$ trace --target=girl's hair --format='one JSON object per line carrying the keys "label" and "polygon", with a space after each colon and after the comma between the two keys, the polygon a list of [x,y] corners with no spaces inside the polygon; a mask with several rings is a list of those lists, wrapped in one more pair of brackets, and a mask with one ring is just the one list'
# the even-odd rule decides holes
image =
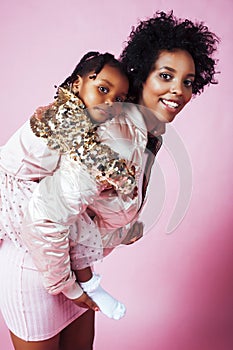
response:
{"label": "girl's hair", "polygon": [[175,18],[172,11],[167,14],[163,12],[158,12],[151,18],[145,21],[141,21],[136,29],[133,27],[126,46],[121,54],[120,59],[125,66],[128,72],[130,81],[130,90],[129,94],[132,96],[134,101],[138,102],[142,88],[142,83],[145,82],[150,73],[154,70],[156,61],[161,51],[164,50],[172,51],[176,49],[185,50],[191,54],[195,64],[196,75],[193,87],[193,95],[200,94],[203,90],[205,85],[216,84],[217,82],[214,77],[215,71],[215,66],[217,61],[212,58],[212,54],[216,51],[219,38],[201,23],[194,23],[187,19],[184,20]]}
{"label": "girl's hair", "polygon": [[75,68],[72,74],[68,77],[67,76],[66,80],[59,86],[65,88],[70,88],[74,81],[77,80],[78,76],[82,76],[81,77],[85,76],[90,73],[94,73],[90,76],[90,79],[95,79],[98,74],[103,68],[106,64],[116,68],[120,71],[123,75],[128,76],[123,64],[116,59],[112,54],[108,53],[100,54],[102,53],[97,52],[93,52],[91,51],[86,54],[82,57],[80,61]]}

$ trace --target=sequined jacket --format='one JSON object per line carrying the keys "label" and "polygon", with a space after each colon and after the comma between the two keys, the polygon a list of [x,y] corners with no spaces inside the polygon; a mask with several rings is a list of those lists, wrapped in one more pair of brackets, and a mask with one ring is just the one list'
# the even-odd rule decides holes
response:
{"label": "sequined jacket", "polygon": [[[55,101],[46,107],[38,108],[30,120],[31,127],[36,136],[43,138],[50,149],[58,149],[61,154],[66,155],[77,168],[83,167],[103,189],[103,185],[107,187],[112,186],[120,193],[129,194],[135,189],[135,165],[130,164],[126,159],[120,157],[119,153],[114,151],[111,147],[100,141],[97,132],[99,126],[91,121],[91,112],[87,109],[81,100],[69,90],[59,87],[57,93]],[[124,118],[124,104],[116,103],[118,110],[118,115],[114,115],[114,119],[119,120]],[[111,112],[112,107],[104,112],[109,114],[109,119],[112,117]]]}

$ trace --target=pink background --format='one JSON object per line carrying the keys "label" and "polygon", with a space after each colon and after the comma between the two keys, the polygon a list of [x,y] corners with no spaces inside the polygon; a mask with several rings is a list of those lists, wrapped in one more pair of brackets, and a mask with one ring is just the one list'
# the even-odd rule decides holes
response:
{"label": "pink background", "polygon": [[[176,16],[202,20],[223,39],[219,49],[219,85],[207,89],[205,93],[191,102],[173,124],[182,139],[190,158],[193,172],[193,185],[191,201],[184,219],[171,234],[167,234],[166,228],[177,197],[179,186],[176,168],[165,148],[160,151],[158,161],[165,178],[166,194],[164,206],[159,218],[142,240],[133,246],[118,249],[96,268],[103,274],[103,285],[127,305],[127,316],[119,322],[108,319],[101,314],[97,315],[95,349],[148,350],[229,350],[233,348],[233,327],[232,236],[232,146],[232,80],[232,0],[226,0],[168,0],[164,1],[148,0],[89,1],[61,0],[22,1],[2,0],[0,4],[1,50],[0,60],[1,94],[0,115],[1,121],[0,144],[4,143],[8,138],[32,113],[36,106],[49,103],[55,91],[53,85],[62,81],[72,70],[81,56],[88,50],[111,51],[118,57],[132,25],[136,25],[138,20],[151,16],[157,10],[174,9]],[[7,330],[0,316],[0,350],[12,350]],[[150,203],[156,200],[156,180],[152,177]]]}

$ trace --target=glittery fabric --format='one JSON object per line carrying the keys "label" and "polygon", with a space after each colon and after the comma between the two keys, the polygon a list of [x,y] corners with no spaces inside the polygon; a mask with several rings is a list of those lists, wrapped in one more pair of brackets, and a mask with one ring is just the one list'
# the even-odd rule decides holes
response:
{"label": "glittery fabric", "polygon": [[69,154],[70,158],[76,161],[80,161],[89,173],[94,176],[98,183],[107,187],[111,184],[120,193],[129,194],[134,190],[136,185],[135,178],[135,167],[128,168],[125,160],[120,158],[118,153],[114,151],[108,146],[102,143],[98,140],[97,131],[98,127],[92,123],[89,117],[84,105],[79,98],[67,90],[59,87],[56,101],[45,108],[38,109],[32,117],[30,121],[31,127],[36,136],[40,137],[45,139],[49,148],[54,149],[58,149],[62,153]]}

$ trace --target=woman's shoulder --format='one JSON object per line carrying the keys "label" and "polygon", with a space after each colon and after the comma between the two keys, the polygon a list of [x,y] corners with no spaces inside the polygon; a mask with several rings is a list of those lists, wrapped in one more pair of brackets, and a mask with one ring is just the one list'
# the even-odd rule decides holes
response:
{"label": "woman's shoulder", "polygon": [[145,123],[144,118],[141,112],[138,107],[138,105],[131,103],[124,103],[123,108],[124,106],[124,113],[127,119],[131,121],[130,122],[142,131],[143,133],[147,134],[147,128]]}
{"label": "woman's shoulder", "polygon": [[119,154],[123,159],[129,160],[136,163],[140,163],[141,159],[146,147],[147,141],[147,130],[143,118],[133,104],[130,109],[130,110],[124,106],[122,106],[122,112],[113,118],[100,125],[97,130],[98,137],[101,142],[109,146],[113,150]]}
{"label": "woman's shoulder", "polygon": [[144,119],[137,107],[133,104],[129,103],[123,103],[121,107],[121,112],[113,118],[100,125],[98,129],[98,133],[101,137],[105,134],[112,138],[121,138],[130,140],[134,140],[134,142],[138,142],[142,143],[147,141],[147,129],[145,124]]}

